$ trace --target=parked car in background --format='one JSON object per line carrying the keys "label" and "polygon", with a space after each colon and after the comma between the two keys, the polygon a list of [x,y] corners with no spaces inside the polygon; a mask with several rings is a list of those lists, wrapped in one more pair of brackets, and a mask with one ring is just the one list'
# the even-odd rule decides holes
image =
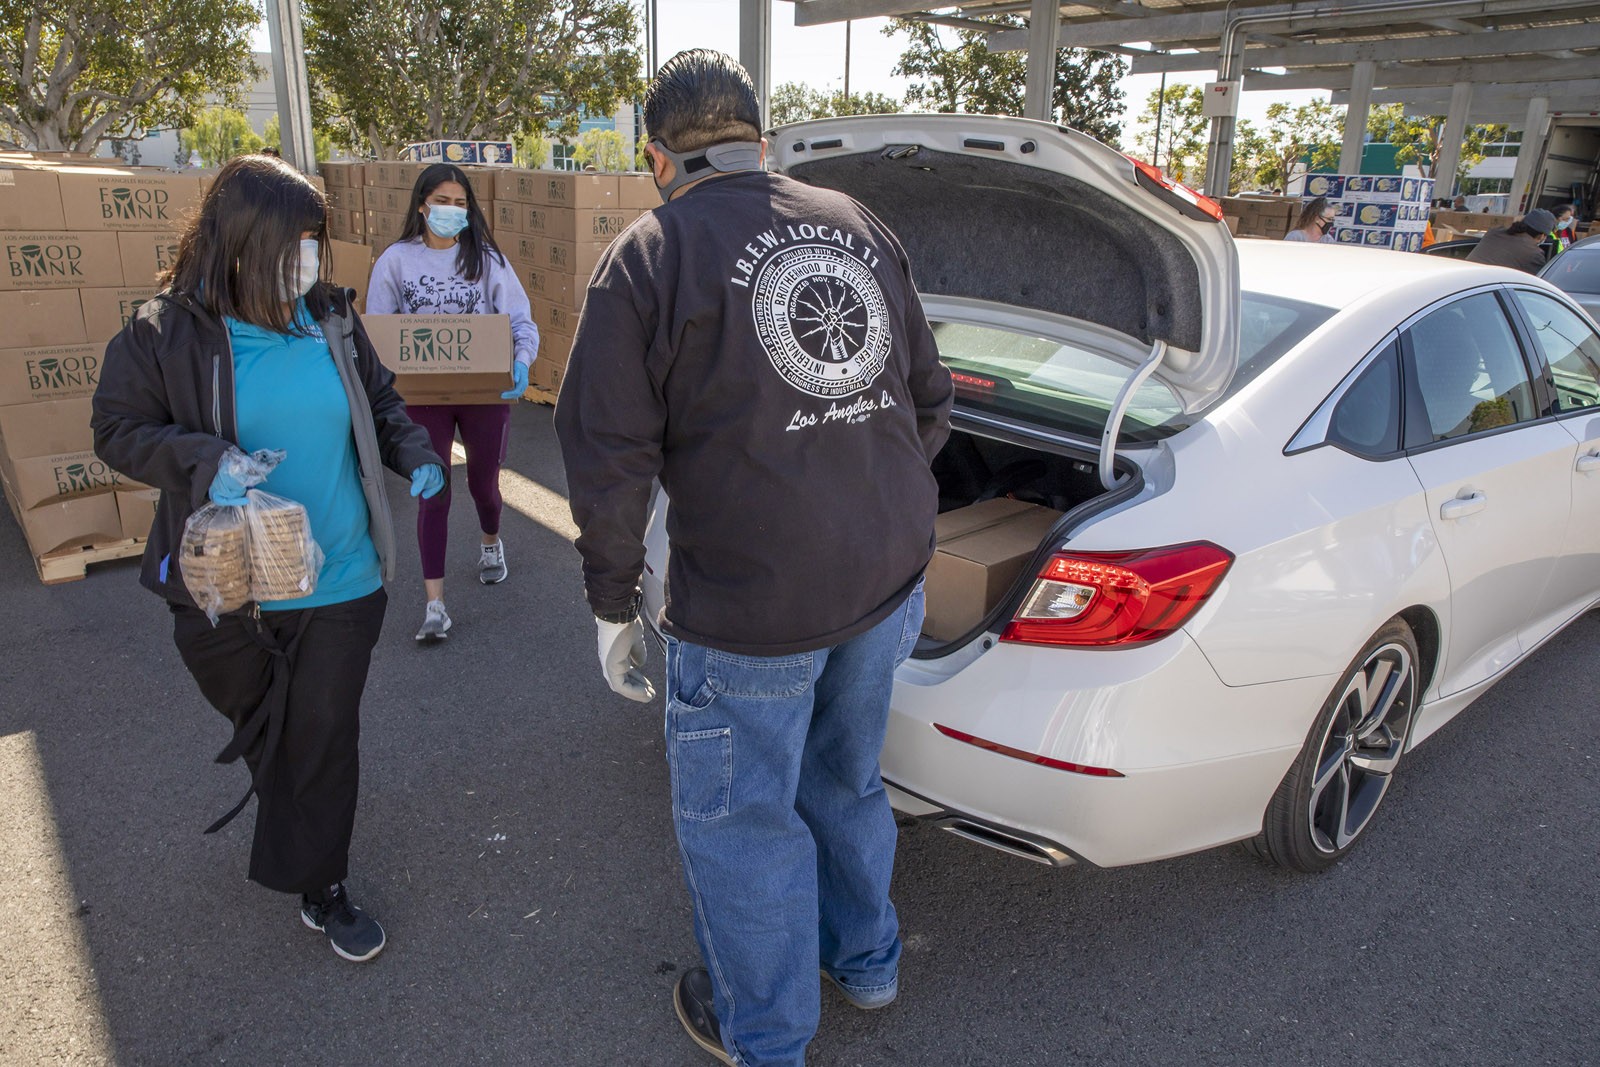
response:
{"label": "parked car in background", "polygon": [[[1406,755],[1600,598],[1600,335],[1559,289],[1526,273],[1367,249],[1232,239],[1213,205],[1087,137],[1050,124],[966,115],[822,119],[776,130],[770,137],[779,170],[854,195],[899,235],[956,390],[952,437],[934,464],[944,518],[985,503],[1043,509],[1055,516],[1019,548],[1023,559],[969,623],[924,635],[897,677],[881,771],[895,806],[970,839],[1040,863],[1112,866],[1150,861],[1243,840],[1268,861],[1305,872],[1328,868],[1365,837]],[[798,286],[800,253],[828,241],[847,252],[838,269],[815,277],[845,326],[823,342],[797,328],[784,336],[784,358],[849,362],[866,341],[874,306],[850,263],[850,235],[778,234],[751,297],[766,311]],[[658,493],[647,542],[644,594],[650,619],[664,602],[671,504]],[[929,609],[950,593],[929,569]]]}
{"label": "parked car in background", "polygon": [[1600,235],[1579,240],[1549,262],[1540,273],[1541,277],[1560,288],[1589,313],[1591,317],[1600,323]]}

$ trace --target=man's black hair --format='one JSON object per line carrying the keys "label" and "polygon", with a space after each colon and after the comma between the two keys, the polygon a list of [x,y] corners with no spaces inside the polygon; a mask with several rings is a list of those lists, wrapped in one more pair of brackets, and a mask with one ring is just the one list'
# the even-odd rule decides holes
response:
{"label": "man's black hair", "polygon": [[694,49],[678,53],[662,65],[647,89],[644,101],[644,121],[650,136],[663,142],[672,152],[687,152],[721,143],[761,140],[760,107],[753,82],[744,68],[729,55],[709,49]]}

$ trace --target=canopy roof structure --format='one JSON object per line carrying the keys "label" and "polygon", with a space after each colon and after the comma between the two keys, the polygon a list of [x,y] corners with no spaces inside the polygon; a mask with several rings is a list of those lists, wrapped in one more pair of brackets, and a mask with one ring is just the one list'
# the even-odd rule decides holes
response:
{"label": "canopy roof structure", "polygon": [[[1600,111],[1600,0],[1346,0],[1342,2],[1259,0],[981,0],[935,7],[915,0],[791,0],[796,25],[816,25],[877,16],[895,16],[989,34],[990,48],[1029,52],[1026,117],[1049,119],[1054,52],[1061,47],[1095,48],[1130,56],[1132,73],[1206,72],[1242,91],[1326,89],[1349,108],[1340,171],[1356,170],[1369,106],[1376,102],[1397,102],[1447,116],[1439,173],[1452,173],[1468,122],[1496,122],[1537,132],[1552,111]],[[1233,118],[1215,117],[1208,155],[1209,193],[1223,193],[1232,152]],[[1533,160],[1520,160],[1511,198],[1515,204],[1526,189]],[[763,0],[742,0],[742,11],[749,16]],[[766,63],[744,51],[745,62]]]}

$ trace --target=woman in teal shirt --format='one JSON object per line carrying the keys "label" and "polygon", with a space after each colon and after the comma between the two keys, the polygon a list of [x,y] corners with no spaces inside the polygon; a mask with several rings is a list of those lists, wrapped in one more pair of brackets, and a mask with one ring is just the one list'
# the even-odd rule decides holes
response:
{"label": "woman in teal shirt", "polygon": [[[393,573],[395,538],[384,482],[384,468],[410,478],[412,496],[430,496],[444,485],[444,469],[424,430],[410,421],[345,294],[324,281],[326,200],[318,189],[280,159],[248,155],[222,168],[182,237],[165,287],[109,345],[94,403],[95,448],[109,465],[163,491],[141,571],[141,582],[170,601],[177,648],[205,698],[234,724],[234,735],[219,760],[246,759],[253,787],[213,831],[237,814],[253,793],[259,798],[249,876],[268,888],[300,895],[300,920],[326,935],[340,957],[371,960],[386,944],[380,924],[351,904],[345,889],[358,792],[360,699],[387,602],[383,586]],[[302,504],[324,558],[314,589],[301,598],[260,602],[210,621],[185,590],[179,547],[187,518],[205,502],[240,506],[247,498],[228,458],[261,448],[286,453],[260,488]]]}

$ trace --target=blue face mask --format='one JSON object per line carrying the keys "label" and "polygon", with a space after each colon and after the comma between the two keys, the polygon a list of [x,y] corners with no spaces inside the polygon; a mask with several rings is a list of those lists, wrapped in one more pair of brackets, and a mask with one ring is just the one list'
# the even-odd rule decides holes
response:
{"label": "blue face mask", "polygon": [[429,229],[437,236],[445,239],[454,238],[468,226],[468,212],[465,207],[433,204],[428,206],[426,221]]}

